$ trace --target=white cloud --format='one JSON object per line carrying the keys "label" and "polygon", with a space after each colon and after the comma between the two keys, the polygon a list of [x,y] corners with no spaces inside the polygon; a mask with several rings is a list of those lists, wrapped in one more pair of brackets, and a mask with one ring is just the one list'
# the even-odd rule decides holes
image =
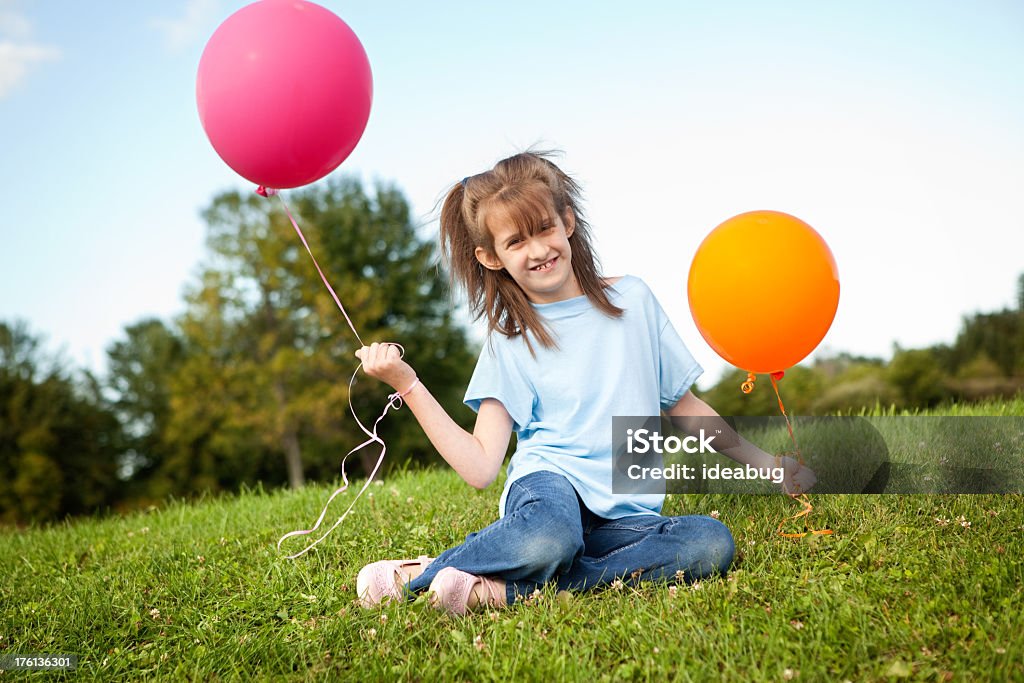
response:
{"label": "white cloud", "polygon": [[176,19],[156,18],[151,20],[150,25],[163,33],[167,46],[173,50],[180,50],[200,38],[208,26],[217,16],[221,0],[187,0],[184,9],[184,16]]}
{"label": "white cloud", "polygon": [[27,76],[32,65],[41,62],[58,60],[61,56],[60,50],[55,47],[38,43],[32,40],[32,26],[28,19],[14,9],[14,2],[0,1],[0,100],[4,97]]}

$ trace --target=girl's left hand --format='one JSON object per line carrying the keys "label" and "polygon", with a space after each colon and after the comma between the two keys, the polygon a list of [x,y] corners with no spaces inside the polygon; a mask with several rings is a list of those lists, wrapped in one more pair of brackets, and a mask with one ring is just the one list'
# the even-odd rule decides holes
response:
{"label": "girl's left hand", "polygon": [[816,483],[817,479],[815,473],[809,467],[801,464],[793,458],[787,456],[781,458],[781,464],[784,474],[781,486],[785,493],[796,495],[808,492]]}

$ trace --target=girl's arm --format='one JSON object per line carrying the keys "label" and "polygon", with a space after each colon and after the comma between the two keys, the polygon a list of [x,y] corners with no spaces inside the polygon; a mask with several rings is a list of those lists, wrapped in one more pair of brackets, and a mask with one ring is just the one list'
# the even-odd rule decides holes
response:
{"label": "girl's arm", "polygon": [[[715,424],[716,429],[720,429],[722,433],[716,437],[715,446],[717,451],[740,463],[758,468],[784,467],[783,489],[789,493],[799,493],[808,491],[816,482],[816,477],[811,469],[788,457],[779,459],[746,440],[731,428],[725,420],[721,419],[721,424]],[[686,417],[709,418],[720,418],[719,414],[705,402],[689,391],[666,413],[671,417],[684,418],[684,428]],[[707,429],[709,423],[706,419],[699,423]]]}
{"label": "girl's arm", "polygon": [[[504,406],[495,399],[485,399],[481,404],[472,435],[460,427],[448,414],[420,381],[402,398],[420,424],[428,438],[444,459],[473,488],[484,489],[495,480],[504,458],[511,435],[513,421]],[[398,349],[393,345],[373,343],[368,347],[363,347],[356,352],[366,373],[388,384],[399,392],[406,392],[416,380],[416,373],[400,356]]]}

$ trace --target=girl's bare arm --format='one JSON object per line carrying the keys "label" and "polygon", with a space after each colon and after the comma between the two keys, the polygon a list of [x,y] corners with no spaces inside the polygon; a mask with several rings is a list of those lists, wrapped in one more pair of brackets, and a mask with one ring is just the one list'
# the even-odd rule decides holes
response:
{"label": "girl's bare arm", "polygon": [[[775,457],[745,439],[733,430],[723,418],[713,422],[720,429],[720,433],[716,438],[716,446],[721,446],[717,450],[739,463],[760,468],[769,468],[782,466],[784,470],[783,490],[789,493],[801,493],[810,490],[816,482],[816,476],[812,470],[789,457]],[[709,405],[689,391],[666,413],[672,418],[677,418],[672,422],[687,429],[686,418],[705,418],[695,423],[706,427],[710,425],[715,418],[720,418],[719,414]]]}
{"label": "girl's bare arm", "polygon": [[[432,395],[427,387],[420,381],[404,397],[405,403],[411,410],[430,441],[445,460],[469,485],[479,489],[486,488],[496,479],[510,440],[513,422],[505,407],[495,399],[485,399],[481,404],[472,435],[458,425]],[[392,345],[374,343],[357,351],[356,355],[362,362],[366,373],[392,386],[396,391],[404,392],[417,381],[415,371],[401,359],[398,349]]]}

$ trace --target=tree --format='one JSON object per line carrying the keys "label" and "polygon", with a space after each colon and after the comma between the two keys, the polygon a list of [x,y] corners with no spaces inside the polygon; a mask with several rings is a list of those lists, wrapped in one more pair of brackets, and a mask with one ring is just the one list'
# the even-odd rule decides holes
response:
{"label": "tree", "polygon": [[1024,315],[1024,273],[1018,276],[1017,287],[1017,312]]}
{"label": "tree", "polygon": [[[336,475],[340,456],[366,439],[348,413],[348,381],[358,362],[353,355],[358,346],[278,202],[231,192],[216,197],[207,211],[209,260],[187,295],[187,311],[179,320],[184,359],[171,384],[166,437],[170,447],[160,473],[174,491],[194,478],[200,486],[215,490],[257,480],[301,486],[307,476],[323,477]],[[381,184],[370,197],[358,181],[342,178],[296,192],[288,198],[312,250],[364,341],[394,341],[405,345],[408,360],[442,403],[458,405],[474,361],[462,330],[453,323],[433,245],[417,236],[405,197],[395,188]],[[431,456],[433,448],[406,410],[390,414],[380,427],[392,463]],[[383,409],[390,388],[361,375],[351,398],[363,422],[370,426]],[[376,459],[376,445],[359,453],[364,475]],[[456,417],[465,423],[472,415],[464,408]]]}
{"label": "tree", "polygon": [[114,343],[107,349],[108,361],[107,385],[117,398],[113,404],[125,431],[126,449],[121,462],[122,476],[135,486],[129,494],[135,497],[160,496],[149,489],[155,486],[162,493],[167,493],[168,487],[155,484],[154,477],[159,465],[169,457],[167,431],[170,418],[170,401],[172,384],[184,361],[184,344],[180,336],[163,322],[156,319],[145,319],[125,328],[125,338]]}
{"label": "tree", "polygon": [[929,349],[916,349],[904,350],[897,346],[887,371],[887,381],[899,391],[904,406],[925,407],[933,407],[949,395],[946,378],[933,351]]}
{"label": "tree", "polygon": [[953,344],[950,356],[952,366],[945,369],[951,374],[957,374],[961,367],[983,354],[996,364],[1004,376],[1011,376],[1020,368],[1024,368],[1024,316],[1017,311],[1007,309],[992,313],[978,313],[964,317],[962,328]]}
{"label": "tree", "polygon": [[67,514],[80,514],[98,510],[113,503],[119,491],[116,469],[122,442],[118,421],[111,408],[102,397],[99,382],[86,372],[76,382],[60,360],[46,358],[41,352],[39,339],[31,334],[23,322],[11,324],[0,322],[0,519],[10,523],[51,520]]}
{"label": "tree", "polygon": [[816,414],[825,414],[870,407],[877,405],[888,406],[900,401],[899,392],[886,381],[886,368],[883,359],[852,355],[848,353],[841,353],[833,357],[820,359],[815,362],[815,370],[823,373],[823,389],[812,405],[812,412]]}
{"label": "tree", "polygon": [[[316,191],[299,194],[294,203],[305,220],[317,227],[330,281],[348,286],[358,306],[356,325],[364,342],[393,341],[404,345],[407,360],[438,401],[466,428],[473,422],[472,412],[462,405],[462,396],[475,362],[475,354],[470,351],[464,330],[454,321],[446,273],[439,267],[435,239],[425,240],[417,235],[407,200],[394,185],[378,185],[372,199],[354,179],[342,179]],[[405,460],[441,462],[410,411],[391,412],[380,428],[394,463]],[[354,369],[353,356],[358,343],[340,320],[340,314],[320,284],[317,301],[322,319],[333,322],[341,334],[323,340],[335,364],[350,373]],[[342,410],[322,415],[321,431],[344,438],[311,460],[320,477],[337,470],[337,450],[351,448],[351,430],[340,429],[344,423],[352,424],[347,405]],[[379,416],[390,388],[372,379],[360,376],[351,400],[364,423]],[[368,472],[376,458],[376,448],[360,451],[363,473]],[[358,431],[359,443],[365,439]]]}

